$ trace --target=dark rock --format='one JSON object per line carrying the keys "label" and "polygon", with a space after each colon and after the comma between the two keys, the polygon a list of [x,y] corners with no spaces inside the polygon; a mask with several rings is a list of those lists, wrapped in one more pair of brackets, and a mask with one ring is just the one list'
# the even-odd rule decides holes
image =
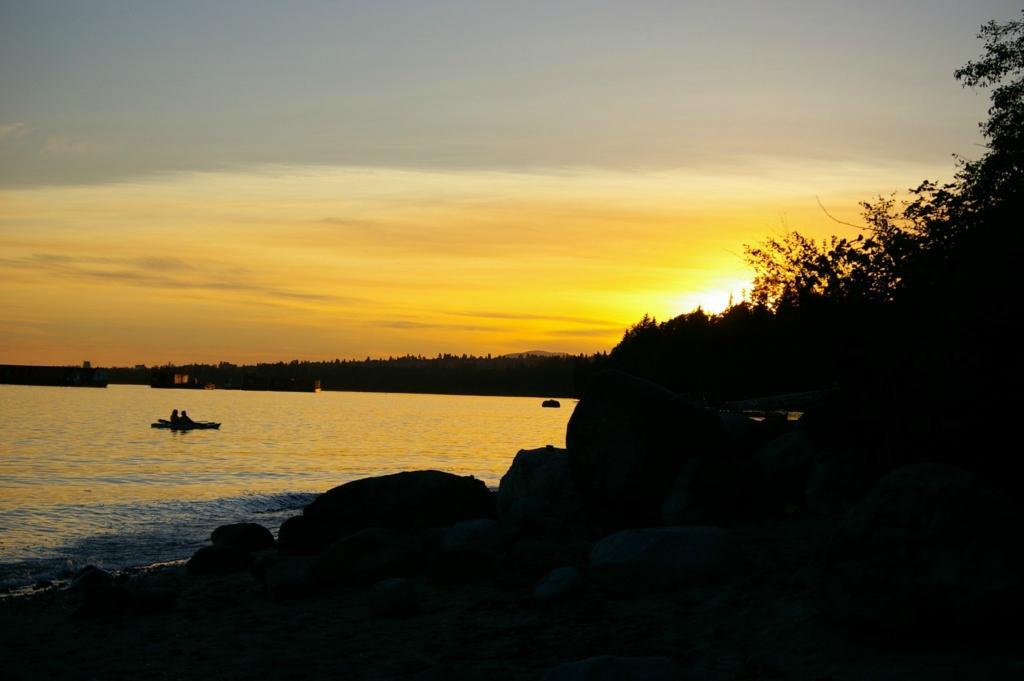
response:
{"label": "dark rock", "polygon": [[75,611],[74,616],[79,617],[92,617],[118,614],[126,611],[133,606],[134,597],[127,587],[120,585],[97,585],[83,591],[83,601],[79,608]]}
{"label": "dark rock", "polygon": [[394,578],[381,581],[375,584],[371,590],[369,597],[370,613],[379,617],[400,617],[415,614],[419,609],[417,596],[414,582],[406,578]]}
{"label": "dark rock", "polygon": [[72,580],[69,588],[74,591],[80,591],[98,586],[108,586],[115,583],[114,577],[108,572],[92,565],[88,565],[77,572]]}
{"label": "dark rock", "polygon": [[435,557],[431,576],[444,581],[488,573],[494,569],[502,547],[501,534],[496,521],[489,519],[476,519],[457,523],[445,530],[439,553]]}
{"label": "dark rock", "polygon": [[804,493],[805,506],[810,511],[821,514],[834,514],[847,511],[867,494],[879,477],[879,471],[876,463],[872,458],[860,452],[845,452],[822,457],[814,464],[808,477]]}
{"label": "dark rock", "polygon": [[221,526],[214,530],[211,536],[212,545],[222,548],[237,550],[251,553],[275,547],[275,541],[270,530],[256,523],[240,523]]}
{"label": "dark rock", "polygon": [[554,569],[568,565],[586,565],[592,543],[585,540],[577,540],[525,537],[515,542],[501,559],[500,574],[504,583],[510,588],[531,588],[539,580]]}
{"label": "dark rock", "polygon": [[582,575],[577,568],[570,566],[554,569],[538,582],[533,591],[533,599],[539,602],[549,602],[570,599],[579,595],[583,591],[584,583]]}
{"label": "dark rock", "polygon": [[600,656],[560,665],[547,671],[543,677],[543,681],[681,681],[682,677],[681,671],[671,659],[664,657],[632,657]]}
{"label": "dark rock", "polygon": [[974,474],[941,464],[929,463],[903,467],[883,477],[864,500],[851,509],[827,549],[822,576],[822,595],[826,609],[838,620],[874,631],[958,631],[994,628],[1018,619],[1024,593],[1024,545],[1020,541],[1024,524],[1019,508],[980,482]]}
{"label": "dark rock", "polygon": [[583,506],[571,477],[567,450],[549,446],[544,448],[518,451],[510,467],[501,480],[497,498],[497,511],[502,530],[514,534],[533,534],[545,536],[558,536],[571,533],[573,528],[582,525]]}
{"label": "dark rock", "polygon": [[253,553],[250,557],[249,570],[258,581],[262,582],[265,580],[266,572],[270,566],[286,555],[275,549],[267,549]]}
{"label": "dark rock", "polygon": [[266,572],[272,564],[285,555],[287,555],[275,550],[266,550],[250,555],[248,567],[249,572],[261,583],[265,580]]}
{"label": "dark rock", "polygon": [[590,554],[590,570],[594,579],[610,593],[628,595],[677,588],[710,581],[725,574],[735,564],[736,546],[732,535],[726,530],[715,527],[672,527],[664,528],[623,530],[606,537],[595,544]]}
{"label": "dark rock", "polygon": [[322,549],[327,538],[325,532],[321,532],[315,524],[311,522],[303,515],[290,517],[283,522],[278,531],[278,549],[282,554],[295,555],[311,555]]}
{"label": "dark rock", "polygon": [[[806,432],[817,449],[828,451],[864,451],[876,446],[883,438],[886,429],[878,418],[885,415],[880,410],[880,405],[885,404],[885,400],[872,399],[868,396],[846,391],[838,390],[824,396],[807,409],[797,424],[798,429]],[[882,380],[888,385],[892,376]],[[929,414],[929,420],[934,420],[934,414]]]}
{"label": "dark rock", "polygon": [[421,529],[432,527],[445,527],[461,520],[494,516],[494,500],[484,483],[470,476],[460,476],[430,470],[406,472],[356,480],[332,489],[318,497],[304,511],[302,524],[289,522],[293,527],[282,527],[281,544],[291,553],[294,546],[300,546],[307,552],[325,547],[335,540],[366,528]]}
{"label": "dark rock", "polygon": [[718,412],[723,428],[723,442],[722,455],[728,458],[748,458],[786,430],[787,426],[785,422],[774,419],[755,420],[737,412]]}
{"label": "dark rock", "polygon": [[573,480],[591,514],[609,529],[659,523],[662,501],[669,491],[680,467],[690,456],[708,456],[720,449],[723,437],[721,420],[714,412],[688,404],[673,393],[651,382],[616,371],[606,371],[595,376],[584,396],[577,405],[568,424],[566,440]]}
{"label": "dark rock", "polygon": [[252,558],[248,553],[234,549],[229,549],[216,546],[208,546],[200,549],[190,558],[186,565],[187,571],[190,575],[218,575],[247,570]]}
{"label": "dark rock", "polygon": [[170,612],[176,607],[179,594],[176,590],[168,588],[153,587],[149,588],[140,588],[132,591],[133,599],[133,611],[139,614],[156,614]]}
{"label": "dark rock", "polygon": [[303,598],[314,594],[317,586],[313,571],[313,558],[308,556],[297,556],[268,553],[257,558],[251,567],[253,574],[265,587],[270,598],[276,600]]}
{"label": "dark rock", "polygon": [[762,491],[761,498],[769,510],[776,512],[793,511],[804,507],[806,486],[819,455],[817,449],[812,442],[810,434],[805,428],[797,428],[771,441],[756,453],[755,461],[759,469],[762,482]]}
{"label": "dark rock", "polygon": [[369,528],[335,542],[315,557],[312,564],[314,579],[321,584],[370,584],[384,579],[413,576],[428,564],[439,540],[434,533],[427,531],[403,531],[386,528]]}
{"label": "dark rock", "polygon": [[501,534],[497,524],[494,520],[486,518],[457,522],[445,531],[441,546],[441,550],[446,553],[458,555],[494,555],[501,547]]}
{"label": "dark rock", "polygon": [[760,488],[756,465],[749,461],[741,459],[692,458],[683,466],[662,506],[662,521],[668,525],[725,524],[750,516],[757,508],[756,499]]}

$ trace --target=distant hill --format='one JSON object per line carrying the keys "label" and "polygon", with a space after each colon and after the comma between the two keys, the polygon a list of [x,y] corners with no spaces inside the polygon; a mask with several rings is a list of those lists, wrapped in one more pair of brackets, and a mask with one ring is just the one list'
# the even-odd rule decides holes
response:
{"label": "distant hill", "polygon": [[561,352],[554,352],[539,350],[532,350],[518,353],[512,353],[501,355],[502,358],[514,358],[537,357],[565,357],[569,356],[569,353]]}

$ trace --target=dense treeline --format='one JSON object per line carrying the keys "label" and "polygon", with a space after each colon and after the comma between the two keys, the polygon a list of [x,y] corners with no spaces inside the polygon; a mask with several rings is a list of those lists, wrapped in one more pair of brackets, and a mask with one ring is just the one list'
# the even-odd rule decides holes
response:
{"label": "dense treeline", "polygon": [[[433,358],[410,356],[382,359],[280,362],[241,366],[223,362],[217,365],[194,364],[160,368],[188,374],[204,384],[227,388],[243,385],[286,385],[289,381],[306,382],[320,379],[323,390],[529,396],[576,396],[576,373],[586,373],[594,358],[585,356],[541,355],[481,357],[462,355],[440,355]],[[151,370],[143,368],[115,368],[110,370],[111,383],[150,384]]]}
{"label": "dense treeline", "polygon": [[847,318],[832,315],[828,309],[782,312],[745,302],[731,307],[721,314],[709,315],[699,309],[661,323],[647,316],[626,332],[623,339],[599,365],[626,371],[660,383],[695,400],[715,405],[732,400],[829,388],[835,385],[855,345],[843,337]]}
{"label": "dense treeline", "polygon": [[885,196],[863,204],[863,224],[857,234],[819,242],[795,232],[746,249],[756,275],[750,299],[712,318],[699,311],[659,324],[647,317],[631,329],[606,363],[659,380],[682,392],[740,395],[752,390],[768,393],[837,385],[841,390],[825,421],[838,446],[870,447],[889,459],[943,459],[974,467],[998,478],[1024,469],[1016,454],[1007,454],[1004,419],[1017,417],[1021,404],[1020,300],[1024,290],[1024,213],[1024,20],[983,25],[984,54],[954,73],[964,87],[985,88],[990,92],[989,118],[980,125],[987,149],[979,160],[960,160],[953,182],[941,185],[927,180],[911,190],[907,201]]}

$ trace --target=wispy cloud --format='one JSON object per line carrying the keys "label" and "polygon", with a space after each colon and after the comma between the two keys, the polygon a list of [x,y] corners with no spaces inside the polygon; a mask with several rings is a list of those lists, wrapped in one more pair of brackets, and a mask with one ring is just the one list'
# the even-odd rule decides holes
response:
{"label": "wispy cloud", "polygon": [[362,229],[379,227],[381,223],[379,221],[364,219],[354,219],[330,216],[332,217],[325,217],[315,222],[345,227],[362,228]]}
{"label": "wispy cloud", "polygon": [[492,332],[500,330],[494,327],[443,323],[425,322],[420,322],[408,320],[378,320],[369,323],[370,325],[381,328],[405,330],[449,330],[479,332]]}
{"label": "wispy cloud", "polygon": [[224,268],[213,262],[191,262],[175,258],[146,256],[129,258],[107,257],[78,257],[46,252],[17,257],[0,258],[0,267],[15,270],[35,272],[77,281],[112,281],[132,286],[181,291],[213,291],[246,294],[257,300],[264,299],[269,304],[280,304],[283,300],[338,305],[365,302],[361,299],[283,288],[260,282],[252,273],[240,268]]}
{"label": "wispy cloud", "polygon": [[543,335],[554,338],[615,338],[622,335],[626,330],[625,326],[620,325],[618,326],[601,328],[583,329],[574,328],[568,329],[551,329],[543,332]]}
{"label": "wispy cloud", "polygon": [[89,140],[77,139],[59,135],[52,135],[47,138],[40,152],[43,156],[56,157],[84,156],[96,153],[105,150],[103,146]]}
{"label": "wispy cloud", "polygon": [[450,313],[456,315],[477,318],[512,320],[521,321],[552,321],[576,323],[586,325],[595,325],[607,328],[620,328],[622,324],[609,320],[582,317],[524,313],[513,313],[475,311],[471,312],[462,312]]}
{"label": "wispy cloud", "polygon": [[32,128],[21,122],[15,122],[11,123],[0,123],[0,142],[7,140],[19,140],[29,133]]}

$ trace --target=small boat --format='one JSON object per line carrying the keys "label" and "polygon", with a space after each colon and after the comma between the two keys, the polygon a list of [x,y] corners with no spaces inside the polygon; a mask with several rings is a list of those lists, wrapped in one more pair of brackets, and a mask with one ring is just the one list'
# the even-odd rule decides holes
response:
{"label": "small boat", "polygon": [[155,428],[177,430],[218,429],[221,424],[214,422],[203,422],[181,423],[173,424],[169,421],[161,419],[157,422],[151,424],[151,428]]}
{"label": "small boat", "polygon": [[548,399],[543,401],[541,406],[545,408],[560,408],[560,401],[553,399]]}

